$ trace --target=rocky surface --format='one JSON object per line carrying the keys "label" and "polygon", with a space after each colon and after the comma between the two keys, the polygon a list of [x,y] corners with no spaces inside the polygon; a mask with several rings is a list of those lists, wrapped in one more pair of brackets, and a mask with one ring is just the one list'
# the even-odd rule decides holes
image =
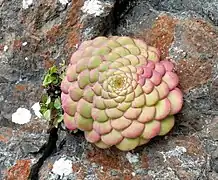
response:
{"label": "rocky surface", "polygon": [[[42,93],[41,81],[46,70],[54,64],[58,64],[64,61],[68,61],[70,56],[80,42],[100,35],[127,35],[144,39],[148,44],[160,48],[163,58],[172,58],[175,64],[177,72],[180,78],[180,85],[184,93],[184,108],[177,116],[176,126],[167,136],[154,139],[147,145],[130,152],[121,152],[114,148],[107,150],[101,150],[86,142],[82,133],[70,134],[62,130],[58,130],[57,149],[45,161],[39,173],[39,179],[53,180],[60,179],[128,179],[162,179],[213,180],[218,179],[218,52],[218,0],[192,0],[187,1],[175,0],[123,0],[119,1],[113,0],[71,0],[10,0],[0,0],[0,179],[17,180],[27,180],[34,162],[35,164],[44,152],[39,151],[41,146],[48,140],[47,123],[42,119],[37,117],[31,107],[38,102]],[[12,115],[20,107],[28,109],[32,115],[30,121],[23,125],[12,122]]]}

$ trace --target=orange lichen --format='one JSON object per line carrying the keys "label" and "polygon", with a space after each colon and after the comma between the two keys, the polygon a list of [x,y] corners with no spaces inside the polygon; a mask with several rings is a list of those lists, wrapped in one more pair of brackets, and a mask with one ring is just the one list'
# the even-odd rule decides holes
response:
{"label": "orange lichen", "polygon": [[55,42],[57,37],[58,37],[58,33],[59,35],[61,30],[60,27],[60,25],[57,25],[53,26],[50,30],[46,32],[46,38],[47,38],[49,43],[54,43]]}
{"label": "orange lichen", "polygon": [[85,177],[86,171],[84,166],[80,163],[76,163],[72,165],[72,169],[75,174],[77,175],[77,179],[79,180],[83,180]]}
{"label": "orange lichen", "polygon": [[115,175],[113,176],[112,177],[111,172],[108,168],[108,170],[104,170],[104,169],[101,171],[99,171],[99,169],[94,172],[97,174],[98,179],[109,180],[118,180],[122,179],[127,180],[134,180],[134,179],[131,173],[131,170],[127,168],[128,169],[122,170],[124,171],[118,170],[117,169],[117,173],[116,177]]}
{"label": "orange lichen", "polygon": [[188,19],[179,23],[184,26],[183,39],[183,44],[185,44],[185,51],[189,51],[189,56],[187,59],[183,59],[179,61],[176,67],[177,69],[177,73],[180,79],[180,84],[183,90],[187,91],[200,85],[207,83],[210,78],[211,78],[214,61],[216,61],[217,55],[218,43],[217,45],[218,35],[215,31],[213,27],[208,23],[198,19]]}
{"label": "orange lichen", "polygon": [[45,59],[44,62],[44,68],[47,69],[51,68],[55,63],[55,61],[51,59]]}
{"label": "orange lichen", "polygon": [[24,84],[16,84],[15,86],[15,90],[18,91],[26,91],[28,87],[28,85]]}
{"label": "orange lichen", "polygon": [[75,45],[79,43],[79,36],[77,32],[73,31],[72,31],[68,33],[68,44],[67,44],[69,48],[73,48]]}
{"label": "orange lichen", "polygon": [[12,129],[10,128],[9,128],[4,127],[0,128],[0,141],[6,143],[7,143],[12,136]]}
{"label": "orange lichen", "polygon": [[96,170],[99,180],[100,179],[104,178],[106,180],[114,180],[118,178],[119,180],[120,176],[119,177],[119,178],[115,176],[115,177],[112,178],[110,172],[112,169],[117,171],[124,179],[132,179],[132,177],[131,173],[133,170],[130,163],[127,160],[124,156],[125,156],[125,153],[117,150],[117,149],[114,148],[112,151],[108,150],[109,151],[98,149],[99,148],[94,148],[93,150],[88,152],[87,154],[87,158],[90,162],[95,163],[99,165],[103,168],[102,171]]}
{"label": "orange lichen", "polygon": [[177,71],[177,75],[179,76],[180,81],[180,85],[183,90],[184,91],[188,91],[193,88],[205,83],[210,79],[212,72],[212,62],[209,61],[203,62],[199,60],[195,59],[190,59],[186,60],[180,60],[176,67]]}
{"label": "orange lichen", "polygon": [[[96,148],[94,148],[94,150],[89,152],[87,156],[88,160],[91,162],[93,162],[99,165],[103,168],[102,171],[96,170],[97,175],[99,179],[111,180],[126,179],[124,180],[133,179],[133,177],[131,173],[133,172],[133,170],[130,163],[126,160],[124,152],[121,152],[116,149],[114,149],[111,151],[109,151],[105,152],[105,150],[101,150]],[[111,176],[111,171],[112,169],[117,171],[117,176]]]}
{"label": "orange lichen", "polygon": [[199,54],[206,53],[211,54],[209,53],[217,52],[218,44],[217,45],[218,34],[215,32],[213,27],[208,23],[201,20],[195,19],[191,19],[193,20],[187,20],[183,22],[183,24],[185,27],[185,32],[184,32],[186,36],[184,44],[185,42],[187,45],[191,44],[194,48],[195,46],[194,50],[198,52]]}
{"label": "orange lichen", "polygon": [[51,52],[50,51],[46,51],[41,54],[40,55],[43,59],[43,65],[46,70],[47,68],[47,70],[55,64],[55,60],[54,60],[50,58],[51,54]]}
{"label": "orange lichen", "polygon": [[0,51],[3,51],[4,49],[4,45],[0,44]]}
{"label": "orange lichen", "polygon": [[130,166],[131,165],[127,163],[129,162],[123,162],[122,158],[121,160],[122,154],[122,152],[117,151],[114,149],[115,151],[112,153],[105,153],[105,151],[100,149],[94,148],[94,150],[88,152],[87,157],[91,162],[94,162],[104,167],[104,169],[111,169],[109,168],[116,169],[122,169],[128,165]]}
{"label": "orange lichen", "polygon": [[13,43],[13,49],[21,50],[22,42],[21,40],[15,40]]}
{"label": "orange lichen", "polygon": [[181,136],[177,138],[176,143],[178,146],[182,146],[186,148],[187,152],[190,156],[194,156],[198,155],[199,156],[203,156],[204,154],[203,150],[201,149],[203,149],[201,143],[199,139],[193,136],[188,137],[184,136]]}
{"label": "orange lichen", "polygon": [[56,25],[51,28],[46,34],[46,38],[48,39],[50,43],[54,43],[58,37],[62,36],[62,35],[66,36],[67,40],[67,42],[66,47],[69,49],[73,48],[79,41],[80,34],[79,31],[82,26],[83,25],[79,23],[79,19],[80,17],[79,15],[80,9],[84,3],[83,0],[75,0],[73,1],[72,2],[72,6],[67,15],[67,17],[65,21],[60,25]]}
{"label": "orange lichen", "polygon": [[0,135],[0,141],[5,143],[6,142],[7,142],[6,138],[4,136]]}
{"label": "orange lichen", "polygon": [[65,37],[66,40],[65,45],[65,50],[67,53],[70,49],[70,54],[75,48],[76,44],[78,44],[80,40],[80,29],[81,29],[83,25],[79,22],[80,16],[80,9],[84,3],[83,0],[73,0],[72,3],[72,7],[70,7],[65,20],[59,25],[54,25],[50,30],[46,32],[45,36],[46,40],[51,43],[55,43],[57,39],[61,37]]}
{"label": "orange lichen", "polygon": [[148,157],[144,154],[142,154],[141,159],[141,164],[142,168],[148,169],[149,168],[149,164]]}
{"label": "orange lichen", "polygon": [[166,15],[165,15],[158,17],[156,21],[154,23],[152,28],[148,30],[146,30],[138,35],[136,36],[144,40],[150,45],[160,49],[161,53],[161,58],[163,59],[167,57],[168,57],[169,53],[168,51],[174,39],[174,34],[175,28],[177,21],[171,17]]}
{"label": "orange lichen", "polygon": [[27,180],[30,172],[31,161],[29,160],[17,160],[15,165],[8,170],[7,175],[7,180]]}
{"label": "orange lichen", "polygon": [[79,15],[80,9],[84,3],[84,1],[82,0],[73,0],[72,3],[73,5],[69,13],[68,17],[66,21],[66,29],[68,29],[70,30],[67,35],[68,42],[67,44],[67,48],[72,48],[79,42],[80,34],[79,32],[81,27],[82,27],[82,24],[80,24],[79,19],[80,18]]}

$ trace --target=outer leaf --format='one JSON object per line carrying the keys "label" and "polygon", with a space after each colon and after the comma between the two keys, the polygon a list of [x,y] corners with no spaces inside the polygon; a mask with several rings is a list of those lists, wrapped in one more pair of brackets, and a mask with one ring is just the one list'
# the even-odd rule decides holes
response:
{"label": "outer leaf", "polygon": [[51,110],[49,108],[48,111],[47,109],[43,115],[46,120],[50,121],[51,119]]}
{"label": "outer leaf", "polygon": [[47,99],[46,103],[44,103],[48,106],[51,102],[51,98],[50,95]]}
{"label": "outer leaf", "polygon": [[55,99],[54,103],[54,107],[57,109],[61,109],[61,105],[60,98],[59,97]]}

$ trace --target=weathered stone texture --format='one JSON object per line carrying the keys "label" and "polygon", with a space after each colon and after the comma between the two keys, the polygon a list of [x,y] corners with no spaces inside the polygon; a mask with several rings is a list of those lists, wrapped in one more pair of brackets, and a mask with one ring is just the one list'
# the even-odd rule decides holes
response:
{"label": "weathered stone texture", "polygon": [[[128,153],[119,151],[113,148],[109,150],[101,150],[87,143],[82,133],[70,135],[64,131],[58,130],[59,139],[57,143],[58,149],[44,163],[39,174],[40,179],[59,179],[58,175],[52,172],[53,163],[62,157],[72,161],[72,173],[60,179],[126,179],[149,179],[173,180],[177,179],[192,180],[218,179],[218,137],[217,133],[218,101],[218,1],[194,0],[189,1],[173,0],[136,0],[132,1],[100,0],[46,0],[31,1],[25,0],[30,4],[25,6],[21,0],[0,0],[0,179],[14,179],[23,167],[24,171],[19,180],[27,179],[31,167],[39,158],[41,154],[34,155],[46,141],[48,137],[47,131],[48,127],[45,121],[35,117],[31,107],[34,103],[38,102],[42,93],[41,81],[46,70],[54,64],[58,64],[64,61],[68,62],[70,56],[80,42],[101,35],[127,35],[143,39],[149,44],[160,48],[163,58],[171,58],[175,64],[180,80],[180,86],[184,92],[184,108],[176,117],[176,125],[170,134],[164,137],[156,138],[147,145]],[[32,118],[30,122],[24,125],[19,125],[12,122],[11,116],[20,106],[31,110]]]}

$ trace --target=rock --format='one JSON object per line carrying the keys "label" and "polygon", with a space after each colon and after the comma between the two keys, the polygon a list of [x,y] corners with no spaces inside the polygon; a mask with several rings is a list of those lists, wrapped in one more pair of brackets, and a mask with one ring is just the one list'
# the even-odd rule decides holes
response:
{"label": "rock", "polygon": [[131,164],[134,164],[139,162],[139,159],[138,154],[132,154],[128,152],[126,155],[126,157]]}
{"label": "rock", "polygon": [[19,160],[15,163],[17,164],[15,165],[8,170],[7,174],[7,178],[10,179],[27,179],[29,174],[30,168],[31,163],[30,160]]}
{"label": "rock", "polygon": [[94,168],[98,168],[99,167],[96,163],[92,163],[92,167]]}
{"label": "rock", "polygon": [[218,141],[218,116],[216,116],[213,120],[211,124],[210,125],[210,134],[213,139],[217,141]]}
{"label": "rock", "polygon": [[[180,81],[180,86],[184,93],[184,106],[181,112],[177,115],[175,128],[165,137],[157,137],[146,145],[129,152],[121,152],[114,148],[103,150],[97,148],[85,141],[83,133],[70,134],[60,129],[57,132],[59,139],[52,144],[56,148],[48,154],[48,158],[43,160],[43,164],[39,173],[39,179],[104,179],[131,179],[191,179],[217,179],[217,156],[218,140],[217,135],[218,93],[217,89],[218,63],[218,32],[216,26],[218,22],[217,4],[215,0],[208,1],[204,0],[190,1],[171,0],[167,1],[153,0],[123,0],[119,1],[115,0],[73,0],[40,0],[22,4],[21,1],[10,1],[0,0],[0,133],[0,179],[10,178],[14,180],[19,177],[23,168],[22,178],[26,179],[29,175],[31,168],[45,152],[41,148],[48,140],[48,123],[42,119],[36,116],[32,106],[38,103],[43,90],[41,86],[44,73],[54,64],[60,64],[64,59],[68,63],[71,55],[82,41],[101,35],[127,35],[143,39],[150,45],[157,47],[161,50],[161,59],[170,58],[175,64]],[[52,166],[63,157],[72,162],[72,172],[61,176],[52,172]],[[26,124],[16,124],[12,122],[12,115],[20,108],[24,108],[31,112],[30,121],[18,121]]]}
{"label": "rock", "polygon": [[209,1],[203,0],[197,0],[199,1],[192,0],[188,1],[174,0],[166,0],[162,1],[158,0],[151,1],[153,0],[149,0],[149,2],[156,10],[161,11],[165,11],[175,13],[180,13],[180,14],[184,12],[193,11],[208,19],[208,20],[213,22],[216,26],[218,22],[218,15],[217,11],[218,7],[217,2],[216,0],[212,0],[208,2]]}
{"label": "rock", "polygon": [[139,170],[138,168],[135,172],[136,174],[142,176],[143,175],[147,175],[148,173],[146,169],[140,168]]}
{"label": "rock", "polygon": [[218,147],[212,154],[212,158],[211,162],[212,168],[217,174],[218,172]]}
{"label": "rock", "polygon": [[91,39],[97,36],[101,35],[105,35],[113,26],[112,20],[113,16],[110,14],[113,12],[114,6],[116,1],[114,0],[105,1],[97,0],[88,0],[84,1],[84,4],[81,9],[82,13],[81,20],[82,25],[83,23],[83,27],[81,31],[81,36],[82,40],[86,40]]}
{"label": "rock", "polygon": [[[47,135],[46,130],[48,127],[43,121],[34,119],[35,122],[31,122],[27,125],[17,126],[10,128],[12,127],[2,127],[0,128],[1,132],[0,137],[0,150],[1,148],[0,155],[1,156],[0,165],[1,169],[0,174],[0,178],[1,176],[3,180],[6,175],[7,175],[13,179],[20,178],[19,173],[22,173],[20,169],[21,168],[22,170],[22,166],[25,166],[26,170],[25,178],[27,176],[28,178],[28,173],[30,172],[30,168],[33,162],[39,158],[39,156],[34,156],[32,153],[39,151],[42,146],[46,143],[47,139]],[[7,174],[3,173],[7,172]],[[28,162],[27,164],[25,163]],[[17,175],[15,174],[18,173]]]}
{"label": "rock", "polygon": [[115,170],[111,170],[111,175],[113,176],[117,176],[119,173]]}
{"label": "rock", "polygon": [[217,174],[218,172],[218,161],[215,162],[214,170]]}
{"label": "rock", "polygon": [[[52,64],[62,62],[68,55],[68,50],[73,49],[71,42],[77,40],[77,34],[71,34],[71,28],[74,28],[75,22],[70,21],[76,19],[75,13],[71,11],[72,4],[70,3],[64,6],[58,0],[54,1],[38,1],[28,5],[21,4],[21,1],[3,1],[0,1],[1,18],[0,19],[0,103],[0,127],[1,131],[0,136],[0,154],[1,158],[0,169],[0,179],[5,179],[8,168],[9,179],[22,178],[16,175],[16,170],[20,164],[16,165],[17,161],[22,161],[25,157],[25,160],[30,161],[29,168],[40,156],[40,154],[37,155],[29,154],[38,152],[48,138],[47,132],[48,126],[47,122],[36,117],[31,107],[40,100],[42,92],[41,84],[44,73]],[[16,124],[12,122],[12,115],[18,108],[24,108],[32,112],[30,121],[23,125]],[[74,4],[75,9],[79,6],[79,2]],[[25,175],[26,177],[30,171],[30,168]],[[63,29],[68,28],[67,32]],[[22,114],[20,117],[22,122]],[[63,24],[60,26],[60,21]],[[67,35],[69,38],[65,38]],[[14,170],[14,176],[12,174]],[[13,171],[9,169],[14,169]]]}
{"label": "rock", "polygon": [[213,100],[213,102],[217,107],[218,103],[218,78],[217,78],[212,82],[211,86],[210,91],[211,89],[211,96],[214,97]]}
{"label": "rock", "polygon": [[217,174],[216,172],[213,172],[209,173],[209,177],[208,175],[209,180],[217,180],[218,179]]}

